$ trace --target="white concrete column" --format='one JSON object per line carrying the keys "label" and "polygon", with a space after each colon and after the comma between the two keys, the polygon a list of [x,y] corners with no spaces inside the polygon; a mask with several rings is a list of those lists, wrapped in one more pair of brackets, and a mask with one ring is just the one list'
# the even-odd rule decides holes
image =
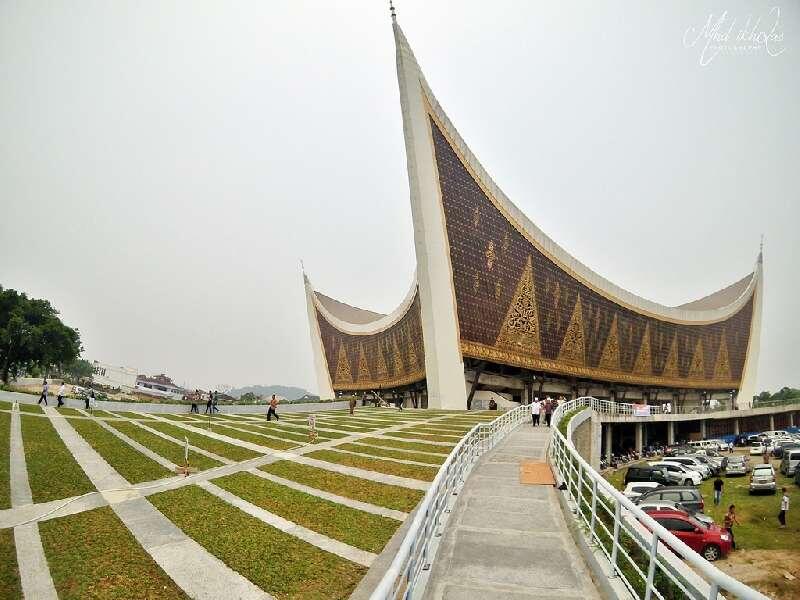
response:
{"label": "white concrete column", "polygon": [[612,430],[613,426],[611,423],[605,423],[605,455],[606,459],[610,461],[612,452],[613,432]]}
{"label": "white concrete column", "polygon": [[639,422],[635,424],[635,448],[636,452],[641,453],[643,449],[643,435],[644,423]]}
{"label": "white concrete column", "polygon": [[675,443],[675,421],[667,421],[667,445],[671,445]]}
{"label": "white concrete column", "polygon": [[701,439],[706,439],[707,435],[706,430],[706,420],[704,419],[700,421],[700,433]]}
{"label": "white concrete column", "polygon": [[769,416],[769,429],[773,431],[775,430],[774,416],[775,415],[771,414]]}
{"label": "white concrete column", "polygon": [[794,414],[793,412],[789,412],[789,427],[794,427]]}
{"label": "white concrete column", "polygon": [[739,436],[740,432],[740,423],[738,418],[734,418],[734,434]]}

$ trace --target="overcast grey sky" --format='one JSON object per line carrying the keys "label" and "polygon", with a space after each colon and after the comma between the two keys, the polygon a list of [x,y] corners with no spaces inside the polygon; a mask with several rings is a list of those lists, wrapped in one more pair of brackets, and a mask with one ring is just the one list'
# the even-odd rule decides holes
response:
{"label": "overcast grey sky", "polygon": [[[52,300],[68,324],[80,328],[87,358],[166,373],[190,387],[280,382],[316,390],[299,266],[301,257],[317,289],[349,303],[387,313],[403,299],[414,268],[412,230],[393,44],[387,4],[379,0],[344,2],[71,1],[35,2],[2,0],[0,8],[0,284]],[[508,196],[551,236],[594,270],[636,293],[665,304],[680,304],[729,284],[753,269],[761,233],[765,233],[765,297],[759,387],[800,386],[800,271],[796,262],[800,244],[800,5],[796,2],[432,2],[397,0],[398,17],[433,90],[469,145]],[[735,25],[728,46],[750,16],[763,18],[756,30],[770,32],[778,15],[783,41],[746,56],[723,48],[717,55],[692,41],[711,14]]]}

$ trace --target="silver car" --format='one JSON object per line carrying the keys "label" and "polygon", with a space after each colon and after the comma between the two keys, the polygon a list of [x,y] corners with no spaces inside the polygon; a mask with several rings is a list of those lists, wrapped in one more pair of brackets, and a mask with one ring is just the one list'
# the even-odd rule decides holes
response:
{"label": "silver car", "polygon": [[713,518],[701,512],[690,512],[686,507],[679,503],[665,500],[651,500],[642,502],[638,505],[644,512],[648,512],[664,510],[674,510],[687,513],[705,525],[709,525],[714,523]]}
{"label": "silver car", "polygon": [[748,470],[748,466],[743,457],[733,456],[728,459],[725,471],[726,478],[728,476],[740,475],[743,476],[747,474]]}
{"label": "silver car", "polygon": [[771,465],[760,464],[753,467],[749,489],[749,493],[760,492],[768,492],[774,494],[776,491],[775,471]]}

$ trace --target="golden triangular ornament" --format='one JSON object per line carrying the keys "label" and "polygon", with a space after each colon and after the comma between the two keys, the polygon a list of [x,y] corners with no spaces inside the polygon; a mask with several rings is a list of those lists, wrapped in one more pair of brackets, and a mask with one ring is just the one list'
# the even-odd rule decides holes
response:
{"label": "golden triangular ornament", "polygon": [[366,382],[371,380],[371,376],[369,370],[366,356],[363,344],[361,344],[359,353],[358,376],[357,380],[360,382]]}
{"label": "golden triangular ornament", "polygon": [[614,314],[607,339],[598,366],[603,369],[617,371],[621,370],[620,361],[620,355],[618,331],[618,322],[617,315]]}
{"label": "golden triangular ornament", "polygon": [[679,378],[678,365],[678,357],[677,334],[675,334],[672,341],[665,363],[664,368],[662,371],[662,377],[675,378]]}
{"label": "golden triangular ornament", "polygon": [[641,345],[634,364],[633,373],[637,375],[646,376],[652,375],[652,363],[649,322],[648,323],[643,334]]}
{"label": "golden triangular ornament", "polygon": [[541,356],[540,332],[533,277],[532,257],[529,256],[522,274],[517,284],[515,292],[500,330],[496,344],[506,349],[519,352],[523,351],[534,356]]}
{"label": "golden triangular ornament", "polygon": [[720,345],[715,362],[714,373],[714,379],[724,381],[729,381],[732,379],[728,349],[725,332],[722,331]]}
{"label": "golden triangular ornament", "polygon": [[705,377],[704,351],[703,347],[702,338],[699,338],[695,347],[694,353],[691,361],[688,375],[689,379],[697,380],[706,378]]}
{"label": "golden triangular ornament", "polygon": [[565,362],[577,365],[585,365],[585,339],[583,325],[582,307],[580,294],[578,294],[574,310],[562,342],[558,358],[558,362]]}
{"label": "golden triangular ornament", "polygon": [[339,348],[337,365],[336,376],[335,378],[336,382],[343,382],[352,383],[352,376],[350,363],[345,350],[344,343],[340,343]]}

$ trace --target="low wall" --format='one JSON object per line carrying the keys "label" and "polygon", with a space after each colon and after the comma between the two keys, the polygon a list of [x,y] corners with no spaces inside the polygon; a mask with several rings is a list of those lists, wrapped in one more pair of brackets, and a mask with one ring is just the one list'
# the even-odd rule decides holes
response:
{"label": "low wall", "polygon": [[[119,411],[126,411],[150,413],[174,413],[189,412],[190,404],[144,403],[136,403],[112,401],[97,401],[98,410]],[[301,403],[295,404],[285,403],[279,404],[278,413],[299,413],[348,408],[350,404],[346,401],[330,402]],[[245,414],[265,414],[267,410],[267,404],[253,405],[227,405],[219,404],[220,413]],[[38,396],[23,393],[0,391],[0,399],[12,402],[16,401],[22,404],[35,404],[38,400]],[[68,398],[64,400],[66,406],[72,408],[84,408],[85,404],[80,400]],[[55,404],[56,397],[51,386],[51,392],[47,398],[51,406]],[[202,412],[205,408],[205,402],[198,403],[198,407]]]}

